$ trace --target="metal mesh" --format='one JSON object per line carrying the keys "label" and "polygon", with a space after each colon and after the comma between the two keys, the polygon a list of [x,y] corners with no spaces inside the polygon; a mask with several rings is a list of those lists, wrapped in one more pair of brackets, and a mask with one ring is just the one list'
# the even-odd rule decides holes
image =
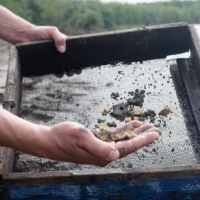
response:
{"label": "metal mesh", "polygon": [[[182,98],[179,103],[177,98],[169,68],[169,63],[165,59],[161,60],[154,60],[141,63],[133,63],[129,65],[118,64],[117,66],[102,66],[98,68],[83,70],[82,74],[78,76],[76,75],[70,78],[66,77],[60,80],[52,75],[32,78],[23,78],[23,91],[21,107],[22,108],[21,117],[36,124],[49,125],[51,126],[55,124],[66,120],[78,122],[91,129],[94,130],[98,119],[109,121],[114,121],[119,125],[123,123],[111,117],[110,115],[102,116],[102,110],[106,107],[111,107],[116,104],[124,102],[131,97],[130,92],[137,90],[145,89],[144,105],[143,106],[144,110],[152,109],[157,113],[155,122],[154,123],[159,126],[162,131],[162,135],[158,141],[131,154],[124,158],[118,160],[109,164],[104,168],[123,168],[146,167],[173,166],[195,165],[200,163],[199,159],[200,141],[198,138],[198,132],[189,108],[184,111],[188,119],[184,119],[181,110],[180,105],[188,105],[187,98]],[[80,165],[71,163],[54,161],[24,154],[20,152],[16,152],[16,156],[15,171],[19,172],[30,171],[36,171],[77,170],[99,168],[91,165]],[[172,110],[167,117],[158,116],[158,112],[167,106]],[[175,79],[177,83],[181,83],[177,70],[175,74]],[[119,94],[117,100],[110,97],[113,92]],[[187,129],[183,120],[186,120],[191,126]],[[183,88],[179,92],[184,97],[186,94]]]}

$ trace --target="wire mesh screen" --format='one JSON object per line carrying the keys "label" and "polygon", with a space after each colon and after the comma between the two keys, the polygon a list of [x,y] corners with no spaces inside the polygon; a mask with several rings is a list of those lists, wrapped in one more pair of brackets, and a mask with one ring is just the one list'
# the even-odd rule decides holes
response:
{"label": "wire mesh screen", "polygon": [[[118,125],[126,123],[115,118],[111,114],[102,115],[103,108],[112,107],[120,103],[127,103],[128,99],[134,98],[135,92],[143,90],[145,95],[142,107],[144,111],[151,110],[155,111],[156,115],[153,123],[162,130],[162,135],[156,142],[137,151],[123,158],[109,164],[104,168],[123,168],[146,167],[173,166],[195,165],[200,163],[199,157],[200,141],[196,125],[188,106],[184,113],[187,119],[184,119],[181,109],[181,105],[189,105],[184,88],[179,91],[181,97],[178,101],[170,72],[169,63],[164,59],[159,60],[154,60],[141,63],[134,63],[127,65],[119,64],[115,66],[108,65],[97,68],[83,70],[82,74],[71,77],[66,77],[59,79],[52,75],[47,75],[42,77],[26,78],[23,79],[23,88],[21,108],[21,117],[29,121],[39,124],[52,126],[55,124],[66,120],[78,122],[92,130],[98,130],[98,120],[106,122],[114,122]],[[34,171],[80,170],[98,168],[97,166],[89,165],[82,165],[64,162],[60,162],[28,155],[20,152],[16,152],[15,172]],[[170,113],[165,117],[157,114],[166,107],[170,109]],[[180,85],[181,80],[177,70],[174,75],[176,83]],[[153,118],[144,118],[144,122],[150,122]],[[189,126],[186,129],[185,120],[187,120]]]}

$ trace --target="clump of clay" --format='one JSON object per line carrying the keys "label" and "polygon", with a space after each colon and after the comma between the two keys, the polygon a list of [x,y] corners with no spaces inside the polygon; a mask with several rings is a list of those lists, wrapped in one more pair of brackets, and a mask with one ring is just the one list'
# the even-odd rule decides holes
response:
{"label": "clump of clay", "polygon": [[97,138],[103,141],[109,142],[112,141],[111,136],[111,132],[109,131],[102,131],[104,132],[94,133],[94,134]]}
{"label": "clump of clay", "polygon": [[112,127],[117,127],[117,125],[114,121],[112,122],[107,122],[107,126]]}
{"label": "clump of clay", "polygon": [[[156,114],[154,110],[150,110],[144,111],[143,106],[145,95],[145,90],[141,90],[137,89],[134,91],[132,91],[128,93],[130,95],[134,97],[132,97],[127,99],[126,102],[122,103],[115,104],[112,108],[105,108],[102,113],[103,115],[107,115],[109,112],[111,116],[118,120],[128,122],[132,120],[146,121],[147,119],[151,122],[149,123],[154,123],[156,119]],[[159,115],[167,116],[170,112],[170,109],[166,107],[167,108],[165,108],[159,112]],[[117,93],[112,93],[111,95],[112,99],[113,97],[116,101],[119,96],[119,95],[118,91]],[[109,127],[112,127],[113,126],[110,124],[108,124],[112,126]],[[111,111],[112,109],[112,113]]]}
{"label": "clump of clay", "polygon": [[137,116],[139,116],[143,114],[143,109],[142,108],[138,106],[134,106],[133,109],[133,114]]}
{"label": "clump of clay", "polygon": [[110,108],[104,108],[103,112],[102,110],[102,115],[106,115],[111,112],[112,109]]}
{"label": "clump of clay", "polygon": [[107,131],[108,130],[108,126],[104,123],[100,123],[99,126],[99,130],[102,131]]}
{"label": "clump of clay", "polygon": [[118,91],[117,93],[113,93],[111,94],[111,98],[115,99],[116,101],[118,99],[119,95]]}
{"label": "clump of clay", "polygon": [[140,119],[139,116],[134,116],[133,120],[139,120]]}
{"label": "clump of clay", "polygon": [[128,105],[124,103],[121,103],[113,106],[113,110],[111,114],[111,116],[121,121],[124,121],[124,118],[129,117],[133,117],[133,114],[129,109]]}
{"label": "clump of clay", "polygon": [[135,94],[133,98],[131,98],[127,99],[127,103],[130,105],[132,105],[142,107],[143,106],[145,94],[144,95],[145,91],[143,90],[139,91],[139,89],[136,89],[135,92]]}
{"label": "clump of clay", "polygon": [[148,109],[150,110],[148,110],[144,112],[144,116],[155,117],[156,115],[155,111]]}
{"label": "clump of clay", "polygon": [[[113,106],[113,111],[111,112],[111,116],[117,119],[117,120],[124,121],[124,120],[127,121],[126,119],[130,119],[126,117],[131,117],[133,119],[135,115],[142,115],[143,111],[143,109],[141,108],[143,105],[145,94],[144,96],[145,91],[143,90],[136,89],[135,92],[131,92],[132,95],[134,95],[133,98],[130,98],[126,100],[128,101],[124,103],[120,103]],[[111,96],[115,95],[112,92]],[[133,109],[134,107],[134,111]]]}
{"label": "clump of clay", "polygon": [[143,115],[145,116],[143,117],[149,117],[150,118],[150,122],[153,123],[155,121],[155,117],[156,115],[155,111],[148,109],[150,110],[145,111]]}
{"label": "clump of clay", "polygon": [[128,140],[133,138],[137,136],[137,134],[135,132],[133,127],[129,124],[125,125],[123,129],[118,132],[105,131],[98,133],[94,133],[94,134],[98,139],[108,142],[114,141],[115,142],[124,140]]}
{"label": "clump of clay", "polygon": [[123,129],[122,131],[112,134],[111,135],[112,141],[116,141],[125,140],[131,139],[137,136],[137,135],[134,130],[134,128],[130,125],[126,125]]}
{"label": "clump of clay", "polygon": [[133,119],[130,117],[125,117],[124,120],[125,122],[129,122]]}
{"label": "clump of clay", "polygon": [[170,111],[170,108],[167,107],[165,108],[159,112],[159,115],[166,116],[170,113],[171,109]]}

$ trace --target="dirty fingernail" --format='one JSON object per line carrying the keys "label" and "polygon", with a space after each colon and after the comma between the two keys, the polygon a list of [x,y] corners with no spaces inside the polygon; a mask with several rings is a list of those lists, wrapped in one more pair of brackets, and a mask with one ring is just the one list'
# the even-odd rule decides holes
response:
{"label": "dirty fingernail", "polygon": [[116,150],[111,150],[108,156],[108,159],[111,161],[117,160],[119,157],[119,152]]}
{"label": "dirty fingernail", "polygon": [[64,53],[66,49],[65,45],[61,46],[58,46],[58,48],[59,52]]}

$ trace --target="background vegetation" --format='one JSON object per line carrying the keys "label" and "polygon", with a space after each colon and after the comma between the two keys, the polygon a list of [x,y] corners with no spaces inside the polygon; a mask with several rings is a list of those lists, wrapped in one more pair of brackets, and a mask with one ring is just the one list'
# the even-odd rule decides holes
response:
{"label": "background vegetation", "polygon": [[0,0],[0,4],[6,7],[15,13],[35,24],[42,25],[53,25],[58,27],[63,32],[69,35],[81,34],[86,33],[114,30],[128,28],[139,27],[143,25],[147,26],[152,25],[186,21],[191,24],[196,24],[200,23],[200,1],[175,1],[162,3],[140,4],[131,4],[109,3],[103,3],[99,1],[94,1],[60,0]]}

